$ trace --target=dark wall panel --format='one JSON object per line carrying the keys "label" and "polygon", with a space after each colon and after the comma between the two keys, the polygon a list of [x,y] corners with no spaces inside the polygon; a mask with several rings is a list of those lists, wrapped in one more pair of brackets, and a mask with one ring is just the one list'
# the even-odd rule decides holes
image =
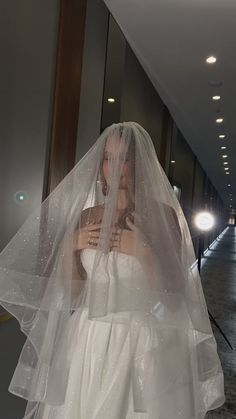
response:
{"label": "dark wall panel", "polygon": [[195,174],[193,189],[193,194],[192,205],[195,211],[201,208],[203,204],[203,194],[204,178],[205,174],[203,170],[198,161],[196,161]]}
{"label": "dark wall panel", "polygon": [[101,0],[88,0],[87,4],[85,28],[85,37],[83,57],[82,76],[81,84],[80,103],[79,119],[78,123],[77,140],[76,161],[79,161],[92,145],[100,133],[101,118],[103,99],[103,88],[105,67],[106,55],[106,50],[109,12],[104,4]]}
{"label": "dark wall panel", "polygon": [[182,135],[179,129],[177,133],[177,138],[175,152],[174,156],[175,158],[175,162],[173,166],[173,184],[175,182],[181,186],[181,197],[180,201],[186,217],[189,222],[191,221],[192,211],[192,192],[193,188],[194,166],[194,155],[191,150],[189,146]]}
{"label": "dark wall panel", "polygon": [[[124,78],[126,49],[127,44],[123,34],[113,18],[110,14],[109,22],[109,26],[107,44],[106,64],[104,86],[103,106],[101,128],[102,130],[113,123],[116,123],[120,121],[120,117],[122,96],[123,78]],[[108,98],[112,98],[116,101],[113,103],[108,102]]]}
{"label": "dark wall panel", "polygon": [[135,121],[141,124],[149,133],[154,143],[158,156],[160,157],[164,112],[165,107],[159,96],[153,86],[140,64],[130,47],[127,45],[126,50],[124,74],[123,80],[121,108],[120,121]]}

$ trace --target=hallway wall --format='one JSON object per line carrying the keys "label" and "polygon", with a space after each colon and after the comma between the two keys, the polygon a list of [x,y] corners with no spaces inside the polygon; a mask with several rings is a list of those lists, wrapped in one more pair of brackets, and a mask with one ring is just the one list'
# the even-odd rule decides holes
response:
{"label": "hallway wall", "polygon": [[[2,249],[36,207],[40,204],[43,190],[44,171],[51,112],[51,103],[54,75],[54,61],[56,49],[59,0],[26,0],[22,1],[13,0],[1,2],[0,21],[0,46],[1,56],[0,79],[0,188],[1,192],[0,225],[0,249]],[[27,401],[8,392],[8,387],[26,337],[21,332],[18,323],[14,318],[0,325],[0,369],[1,373],[0,388],[0,419],[22,419]],[[25,191],[26,200],[22,202],[15,200],[16,191]]]}
{"label": "hallway wall", "polygon": [[[58,13],[59,5],[59,0],[37,0],[20,2],[15,0],[8,2],[1,2],[0,25],[0,46],[1,56],[0,81],[0,116],[1,120],[0,127],[0,174],[1,206],[0,235],[0,250],[5,245],[32,211],[41,202],[44,175],[45,158],[47,145],[50,116],[54,74],[54,61],[56,49]],[[15,194],[19,191],[25,192],[26,199],[22,202],[15,200]]]}

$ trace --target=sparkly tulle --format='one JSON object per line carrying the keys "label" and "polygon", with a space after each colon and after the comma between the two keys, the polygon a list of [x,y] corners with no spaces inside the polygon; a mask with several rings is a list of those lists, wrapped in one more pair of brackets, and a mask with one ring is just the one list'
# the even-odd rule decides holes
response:
{"label": "sparkly tulle", "polygon": [[[51,406],[47,405],[43,408],[42,419],[163,419],[178,418],[189,419],[194,418],[192,389],[190,383],[192,379],[189,375],[191,359],[186,348],[189,344],[187,335],[177,329],[165,330],[158,325],[154,319],[150,320],[144,313],[137,311],[136,316],[139,325],[135,349],[132,354],[130,343],[130,312],[120,312],[109,315],[103,321],[88,318],[88,308],[73,312],[67,330],[71,339],[71,355],[67,354],[71,359],[71,364],[65,402],[62,406]],[[136,282],[142,277],[139,262],[132,257],[124,254],[119,254],[117,259],[120,282],[125,281],[129,275],[133,274],[133,268],[136,264],[137,271]],[[93,263],[94,250],[85,249],[80,256],[89,277]],[[149,393],[157,397],[155,402],[145,394],[145,404],[143,406],[145,377],[143,373],[145,369],[150,369],[149,384]],[[110,252],[110,270],[114,261],[114,252]],[[177,382],[172,382],[174,370],[178,376]],[[219,374],[218,382],[220,387],[223,375]],[[153,356],[153,350],[155,354],[159,345],[158,357]],[[101,279],[102,272],[97,271],[97,277]],[[171,370],[171,381],[168,383],[168,374]],[[210,398],[210,388],[205,387]],[[146,352],[146,358],[139,356]],[[60,373],[63,374],[63,365]],[[112,292],[109,297],[113,298]],[[198,417],[203,418],[204,414]]]}
{"label": "sparkly tulle", "polygon": [[[45,405],[42,419],[124,419],[142,419],[147,418],[147,413],[134,412],[134,408],[132,388],[132,360],[130,348],[129,312],[112,313],[112,321],[108,320],[109,316],[102,321],[88,318],[88,308],[73,312],[69,324],[69,334],[71,338],[71,364],[67,391],[64,405],[57,407]],[[128,275],[133,274],[133,269],[129,270],[129,266],[134,266],[134,258],[124,254],[120,254],[118,260],[119,277],[121,281],[125,281]],[[148,346],[154,346],[153,338],[148,326],[142,327],[139,332],[139,337],[134,358],[138,357],[138,353]],[[95,251],[87,249],[82,252],[81,257],[84,267],[90,275]],[[140,269],[140,263],[136,260],[137,269]],[[97,277],[101,277],[102,272],[97,272]],[[111,262],[114,252],[110,252]],[[141,317],[141,313],[137,313],[137,317]]]}
{"label": "sparkly tulle", "polygon": [[23,225],[0,254],[0,303],[18,320],[21,330],[27,337],[8,389],[12,393],[28,401],[24,419],[128,419],[132,418],[159,419],[202,419],[208,410],[216,408],[224,402],[223,374],[208,314],[189,229],[181,207],[157,157],[151,138],[141,126],[134,122],[125,122],[112,125],[105,130],[86,154]]}

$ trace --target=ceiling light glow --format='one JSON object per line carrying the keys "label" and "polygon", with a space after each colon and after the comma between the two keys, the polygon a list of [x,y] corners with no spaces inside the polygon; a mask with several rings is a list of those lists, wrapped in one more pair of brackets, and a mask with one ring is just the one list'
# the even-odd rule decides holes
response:
{"label": "ceiling light glow", "polygon": [[212,214],[206,211],[202,211],[195,216],[194,221],[195,225],[201,230],[206,231],[211,229],[215,223],[215,219]]}
{"label": "ceiling light glow", "polygon": [[206,61],[208,64],[212,64],[216,62],[216,57],[212,56],[209,56],[206,60]]}

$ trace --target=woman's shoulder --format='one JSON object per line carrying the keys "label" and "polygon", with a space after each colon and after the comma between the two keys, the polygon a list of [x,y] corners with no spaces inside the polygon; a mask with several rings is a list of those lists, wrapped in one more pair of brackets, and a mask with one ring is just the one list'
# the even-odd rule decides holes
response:
{"label": "woman's shoulder", "polygon": [[162,202],[155,202],[154,204],[157,213],[159,212],[160,214],[165,216],[170,226],[171,227],[177,231],[180,237],[182,236],[181,231],[180,223],[179,222],[178,215],[175,209],[170,205],[166,203]]}
{"label": "woman's shoulder", "polygon": [[100,222],[102,218],[102,215],[104,210],[104,206],[105,205],[101,204],[100,205],[89,207],[83,210],[81,214],[81,226],[83,226],[87,224],[96,223]]}

